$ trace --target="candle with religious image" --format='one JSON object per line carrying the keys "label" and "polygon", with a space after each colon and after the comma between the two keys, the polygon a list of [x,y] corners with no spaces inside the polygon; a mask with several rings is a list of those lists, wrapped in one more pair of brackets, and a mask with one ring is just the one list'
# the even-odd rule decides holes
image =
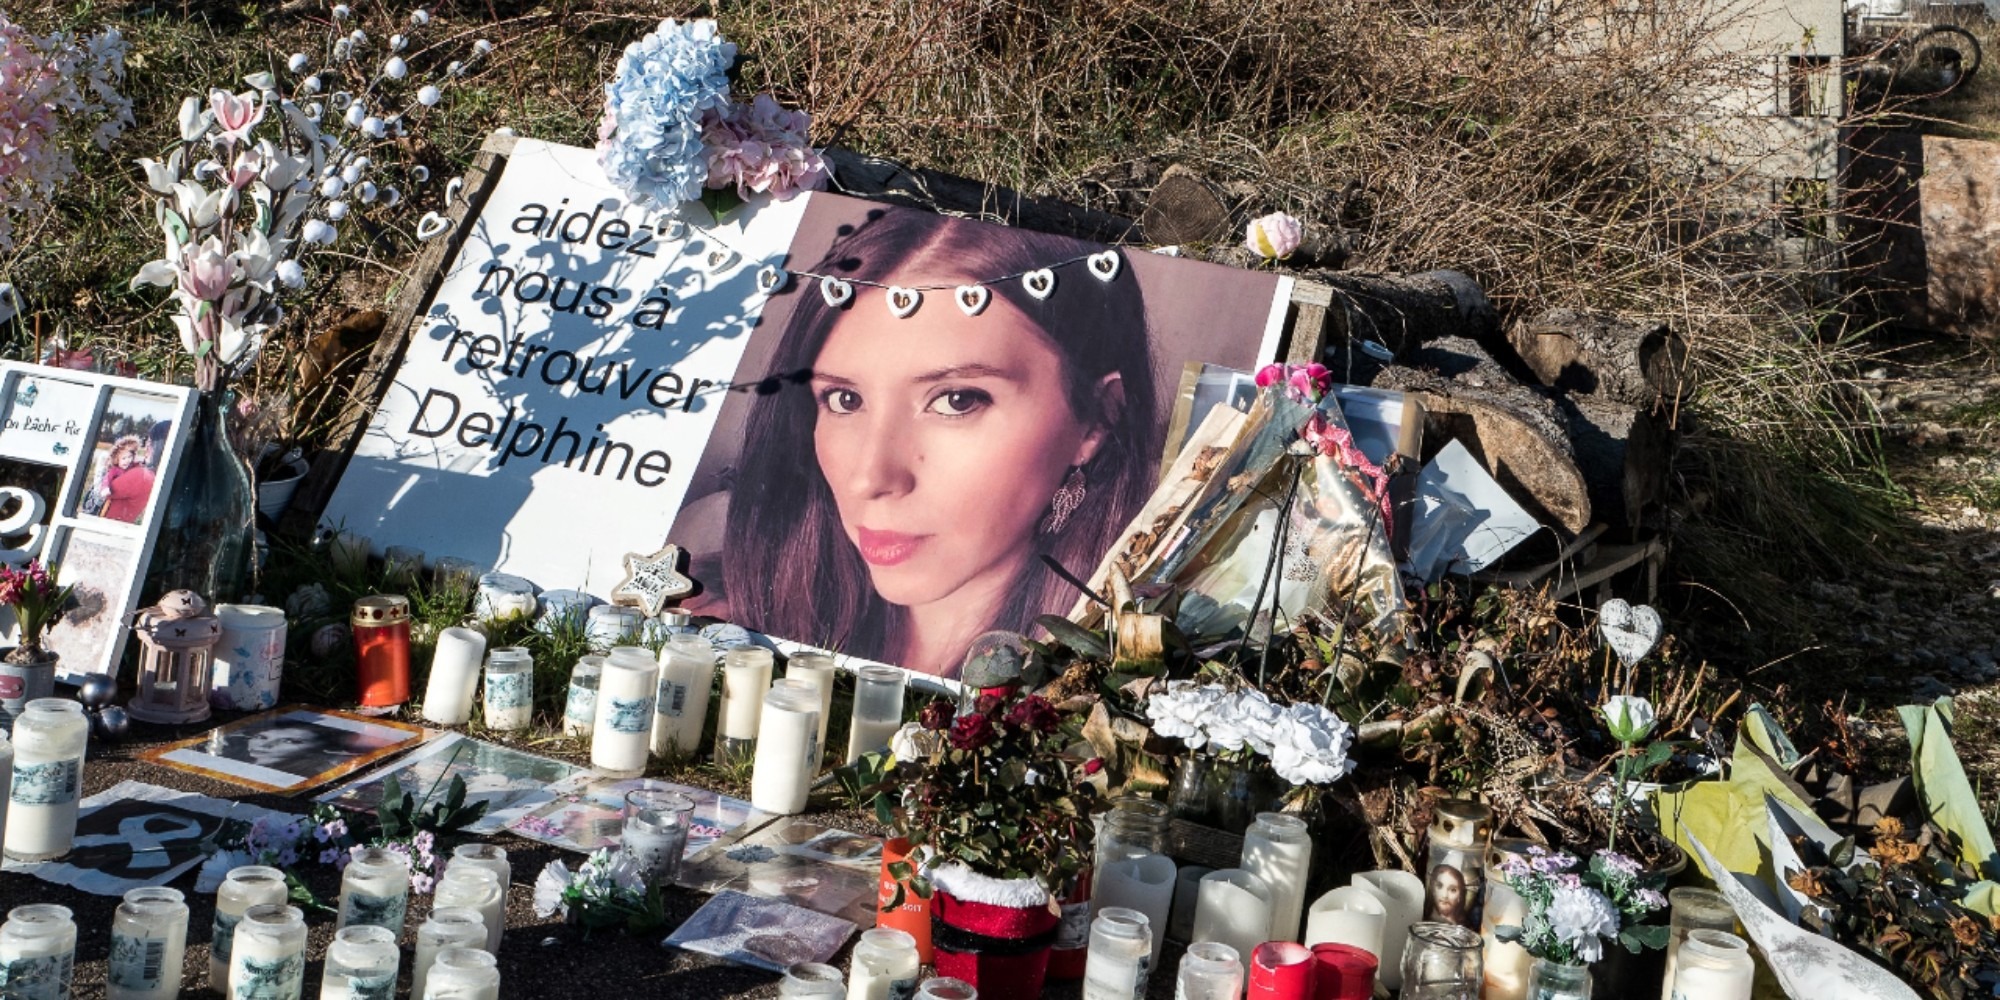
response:
{"label": "candle with religious image", "polygon": [[713,646],[699,635],[675,634],[665,643],[659,654],[660,671],[651,749],[653,754],[690,756],[699,751],[717,666],[717,659]]}
{"label": "candle with religious image", "polygon": [[1429,861],[1426,880],[1425,920],[1455,924],[1476,932],[1481,928],[1484,901],[1485,859],[1493,834],[1493,814],[1488,806],[1469,800],[1448,800],[1438,803],[1429,832]]}
{"label": "candle with religious image", "polygon": [[523,647],[500,647],[489,652],[484,681],[484,713],[486,726],[499,731],[513,731],[526,729],[532,721],[534,664],[529,650]]}
{"label": "candle with religious image", "polygon": [[164,887],[141,887],[126,892],[113,915],[111,941],[107,957],[107,1000],[171,1000],[179,996],[190,911],[180,891]]}
{"label": "candle with religious image", "polygon": [[428,994],[427,980],[438,956],[445,950],[457,948],[481,949],[486,935],[485,923],[476,911],[462,908],[446,907],[433,909],[425,922],[418,927],[412,966],[411,997],[422,997]]}
{"label": "candle with religious image", "polygon": [[229,871],[217,892],[210,938],[209,980],[211,989],[226,993],[235,929],[243,916],[252,906],[282,903],[289,898],[290,890],[283,871],[269,866],[240,866]]}
{"label": "candle with religious image", "polygon": [[769,650],[752,645],[729,650],[723,657],[723,682],[716,748],[716,761],[725,762],[750,759],[757,737],[764,695],[771,686],[774,657]]}
{"label": "candle with religious image", "polygon": [[592,654],[580,657],[571,672],[564,714],[563,730],[564,736],[577,737],[589,734],[593,729],[604,657]]}
{"label": "candle with religious image", "polygon": [[394,934],[381,927],[356,925],[338,930],[327,949],[320,989],[320,1000],[393,1000],[401,954]]}
{"label": "candle with religious image", "polygon": [[643,774],[647,763],[654,721],[659,669],[651,651],[638,647],[616,647],[605,659],[601,671],[592,739],[591,763],[594,768],[612,777],[629,778]]}
{"label": "candle with religious image", "polygon": [[486,648],[486,636],[472,628],[449,627],[439,632],[425,694],[422,715],[425,720],[442,725],[462,725],[469,721],[474,696],[481,675],[481,662]]}
{"label": "candle with religious image", "polygon": [[851,764],[867,753],[888,748],[892,735],[902,727],[907,676],[900,669],[881,665],[870,665],[859,668],[857,675],[846,762]]}
{"label": "candle with religious image", "polygon": [[400,937],[405,919],[410,889],[409,862],[402,856],[381,847],[354,848],[343,874],[339,903],[337,927],[368,925],[384,927]]}
{"label": "candle with religious image", "polygon": [[498,942],[505,925],[505,892],[496,874],[489,869],[463,865],[448,866],[443,877],[437,881],[431,905],[438,908],[453,907],[471,909],[480,915],[487,934],[480,945],[489,951],[496,951]]}
{"label": "candle with religious image", "polygon": [[77,930],[68,907],[48,904],[34,904],[14,907],[0,926],[0,971],[5,973],[0,995],[12,1000],[68,1000],[73,979]]}
{"label": "candle with religious image", "polygon": [[236,926],[228,979],[230,1000],[301,1000],[305,969],[306,929],[302,912],[296,907],[279,904],[264,904],[249,908]]}
{"label": "candle with religious image", "polygon": [[464,947],[451,947],[440,951],[431,965],[421,1000],[499,1000],[501,980],[495,957],[487,952]]}
{"label": "candle with religious image", "polygon": [[804,811],[819,763],[816,741],[819,713],[819,694],[805,683],[794,681],[790,686],[776,687],[766,693],[759,728],[751,786],[751,804],[767,814],[790,815]]}
{"label": "candle with religious image", "polygon": [[484,869],[493,873],[501,891],[502,906],[499,920],[489,923],[486,950],[497,954],[504,931],[504,917],[505,895],[512,882],[512,869],[506,849],[497,845],[476,842],[458,845],[454,850],[446,871],[449,876],[451,868],[461,866]]}
{"label": "candle with religious image", "polygon": [[89,725],[80,703],[59,697],[30,700],[15,721],[13,734],[14,770],[4,831],[4,854],[15,861],[40,861],[60,856],[70,851],[75,835]]}

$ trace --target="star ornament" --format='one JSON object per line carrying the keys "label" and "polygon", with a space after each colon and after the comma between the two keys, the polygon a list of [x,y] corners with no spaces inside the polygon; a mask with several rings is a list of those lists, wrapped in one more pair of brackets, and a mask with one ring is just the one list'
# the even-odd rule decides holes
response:
{"label": "star ornament", "polygon": [[670,544],[648,557],[631,552],[623,557],[627,578],[612,590],[611,598],[614,603],[639,606],[649,617],[658,617],[669,600],[684,596],[693,590],[693,582],[678,571],[682,550],[676,545]]}

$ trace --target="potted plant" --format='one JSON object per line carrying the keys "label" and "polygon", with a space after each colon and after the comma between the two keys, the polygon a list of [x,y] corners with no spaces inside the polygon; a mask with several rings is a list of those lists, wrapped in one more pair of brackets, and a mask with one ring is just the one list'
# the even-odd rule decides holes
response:
{"label": "potted plant", "polygon": [[41,645],[45,632],[61,621],[71,606],[73,587],[56,585],[52,574],[38,560],[30,560],[24,568],[0,567],[0,605],[14,609],[19,644],[0,659],[0,718],[10,733],[13,720],[30,700],[53,696],[57,654]]}
{"label": "potted plant", "polygon": [[1511,858],[1501,864],[1501,873],[1525,904],[1526,918],[1521,926],[1503,925],[1496,932],[1501,941],[1517,941],[1535,960],[1528,983],[1528,1000],[1588,1000],[1592,992],[1591,966],[1605,957],[1605,941],[1615,941],[1631,953],[1664,947],[1669,928],[1640,922],[1665,908],[1668,901],[1637,861],[1609,850],[1597,852],[1581,872],[1577,856],[1532,846],[1525,858]]}
{"label": "potted plant", "polygon": [[873,796],[878,816],[911,844],[912,858],[889,866],[896,886],[884,909],[901,906],[905,887],[932,900],[932,945],[938,974],[964,979],[992,998],[1040,996],[1060,918],[1057,899],[1087,863],[1093,836],[1089,817],[1097,789],[1083,780],[1103,765],[1069,753],[1062,717],[1050,701],[1009,686],[987,690],[962,711],[941,697],[921,710],[920,729],[864,794]]}

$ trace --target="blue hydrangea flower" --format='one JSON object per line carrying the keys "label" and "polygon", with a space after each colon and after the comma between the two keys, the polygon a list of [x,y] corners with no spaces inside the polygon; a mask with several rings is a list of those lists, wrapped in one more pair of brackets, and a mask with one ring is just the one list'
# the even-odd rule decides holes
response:
{"label": "blue hydrangea flower", "polygon": [[667,19],[657,30],[625,49],[612,80],[606,86],[605,113],[598,146],[599,160],[609,178],[635,199],[669,207],[700,198],[709,174],[702,134],[704,112],[728,106],[730,85],[726,74],[735,61],[738,47],[722,38],[713,19],[682,21]]}

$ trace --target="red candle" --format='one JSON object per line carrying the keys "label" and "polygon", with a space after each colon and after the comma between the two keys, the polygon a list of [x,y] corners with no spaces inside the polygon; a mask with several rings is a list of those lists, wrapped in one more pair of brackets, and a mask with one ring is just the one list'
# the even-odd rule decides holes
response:
{"label": "red candle", "polygon": [[409,700],[410,660],[409,606],[407,598],[399,595],[374,595],[357,600],[350,617],[357,658],[357,675],[360,703],[365,706],[377,707],[403,704]]}
{"label": "red candle", "polygon": [[1311,1000],[1372,1000],[1379,963],[1377,958],[1365,950],[1344,944],[1322,943],[1312,947],[1313,963],[1316,967],[1315,987]]}
{"label": "red candle", "polygon": [[1271,941],[1257,946],[1253,953],[1249,974],[1248,995],[1252,1000],[1313,1000],[1315,968],[1313,953],[1299,943]]}

